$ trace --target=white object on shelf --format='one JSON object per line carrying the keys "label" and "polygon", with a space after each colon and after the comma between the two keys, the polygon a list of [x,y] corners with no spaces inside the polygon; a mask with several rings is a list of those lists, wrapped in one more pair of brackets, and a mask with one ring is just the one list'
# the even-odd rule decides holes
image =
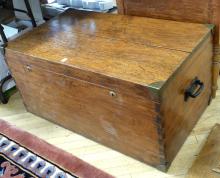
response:
{"label": "white object on shelf", "polygon": [[99,4],[99,9],[102,11],[112,9],[114,5],[113,6],[113,1],[109,0],[110,1],[100,1]]}
{"label": "white object on shelf", "polygon": [[66,7],[66,5],[62,5],[57,3],[51,3],[47,4],[43,4],[42,6],[42,10],[43,14],[46,14],[44,15],[54,17],[58,15],[69,8],[70,7]]}
{"label": "white object on shelf", "polygon": [[69,5],[69,0],[57,0],[57,3],[63,5]]}
{"label": "white object on shelf", "polygon": [[94,0],[84,0],[82,1],[83,5],[83,8],[88,9],[99,9],[99,6],[98,1]]}
{"label": "white object on shelf", "polygon": [[[110,9],[114,7],[115,0],[67,0],[69,1],[63,0],[65,1],[61,0],[54,3],[50,3],[42,6],[43,12],[48,14],[52,16],[54,16],[63,11],[69,7],[71,7],[82,10],[83,9],[94,11],[105,11]],[[53,13],[51,12],[55,10],[57,10],[60,12]]]}
{"label": "white object on shelf", "polygon": [[82,0],[69,0],[69,6],[73,7],[82,8],[83,7]]}
{"label": "white object on shelf", "polygon": [[107,10],[113,8],[114,5],[113,0],[82,0],[83,8],[88,9],[97,9],[102,11]]}

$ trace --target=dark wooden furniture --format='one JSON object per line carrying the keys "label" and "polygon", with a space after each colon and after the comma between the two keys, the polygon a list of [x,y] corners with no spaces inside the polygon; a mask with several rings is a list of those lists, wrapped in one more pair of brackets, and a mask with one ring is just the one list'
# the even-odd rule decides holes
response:
{"label": "dark wooden furniture", "polygon": [[220,22],[220,1],[218,0],[160,0],[117,0],[118,8],[118,12],[121,14],[140,16],[155,18],[174,20],[187,22],[204,23],[204,24],[208,23],[216,25],[215,31],[214,44],[214,57],[213,64],[215,65],[213,69],[213,77],[212,92],[213,98],[215,97],[217,88],[218,88],[217,84],[217,80],[219,76],[220,58],[220,28],[219,30]]}
{"label": "dark wooden furniture", "polygon": [[79,11],[71,9],[62,14],[43,25],[9,43],[6,52],[7,61],[23,98],[27,110],[69,129],[160,169],[164,171],[168,168],[181,146],[210,101],[212,75],[211,71],[213,66],[212,61],[213,52],[212,37],[213,25],[194,24],[154,19],[147,18]]}

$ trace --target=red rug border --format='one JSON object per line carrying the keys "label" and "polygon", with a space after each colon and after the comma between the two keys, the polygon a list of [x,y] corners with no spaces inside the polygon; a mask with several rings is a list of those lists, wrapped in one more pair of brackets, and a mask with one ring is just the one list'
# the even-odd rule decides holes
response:
{"label": "red rug border", "polygon": [[[48,162],[49,163],[50,163],[60,169],[64,172],[69,174],[73,176],[80,177],[77,175],[72,175],[74,174],[64,168],[58,165],[58,164],[51,161],[47,158],[42,156],[35,152],[34,152],[30,149],[20,143],[16,142],[18,141],[13,140],[7,136],[5,134],[1,133],[1,129],[0,131],[0,136],[2,136],[9,140],[10,141],[11,141],[23,148],[27,150],[27,151],[32,153],[38,157]],[[10,158],[7,159],[9,159],[13,162],[15,161]],[[0,154],[2,154],[6,156],[5,154],[0,152]],[[30,171],[32,174],[34,173]],[[14,163],[17,164],[19,163]],[[22,165],[21,167],[23,167]]]}
{"label": "red rug border", "polygon": [[[54,146],[54,145],[50,144],[34,135],[22,130],[11,124],[5,121],[0,119],[0,132],[7,137],[17,142],[22,146],[26,147],[27,148],[33,152],[44,158],[65,170],[80,177],[81,178],[112,178],[114,177],[100,170],[71,154],[61,149]],[[37,143],[38,147],[35,146]],[[75,165],[74,167],[71,165]]]}

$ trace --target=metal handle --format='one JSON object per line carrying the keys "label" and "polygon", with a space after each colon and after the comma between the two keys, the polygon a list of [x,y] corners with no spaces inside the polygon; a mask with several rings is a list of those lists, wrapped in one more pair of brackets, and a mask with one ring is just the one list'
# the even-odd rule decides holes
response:
{"label": "metal handle", "polygon": [[189,98],[192,97],[190,98],[195,98],[199,96],[203,90],[204,88],[204,83],[199,80],[198,77],[195,77],[195,78],[191,83],[189,87],[185,90],[184,96],[184,100],[187,101],[188,101]]}

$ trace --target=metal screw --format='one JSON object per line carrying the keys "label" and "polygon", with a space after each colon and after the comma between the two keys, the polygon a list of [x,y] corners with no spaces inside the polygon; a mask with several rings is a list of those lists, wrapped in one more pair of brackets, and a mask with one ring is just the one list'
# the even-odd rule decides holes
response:
{"label": "metal screw", "polygon": [[114,91],[110,91],[109,94],[110,96],[115,97],[117,95]]}

